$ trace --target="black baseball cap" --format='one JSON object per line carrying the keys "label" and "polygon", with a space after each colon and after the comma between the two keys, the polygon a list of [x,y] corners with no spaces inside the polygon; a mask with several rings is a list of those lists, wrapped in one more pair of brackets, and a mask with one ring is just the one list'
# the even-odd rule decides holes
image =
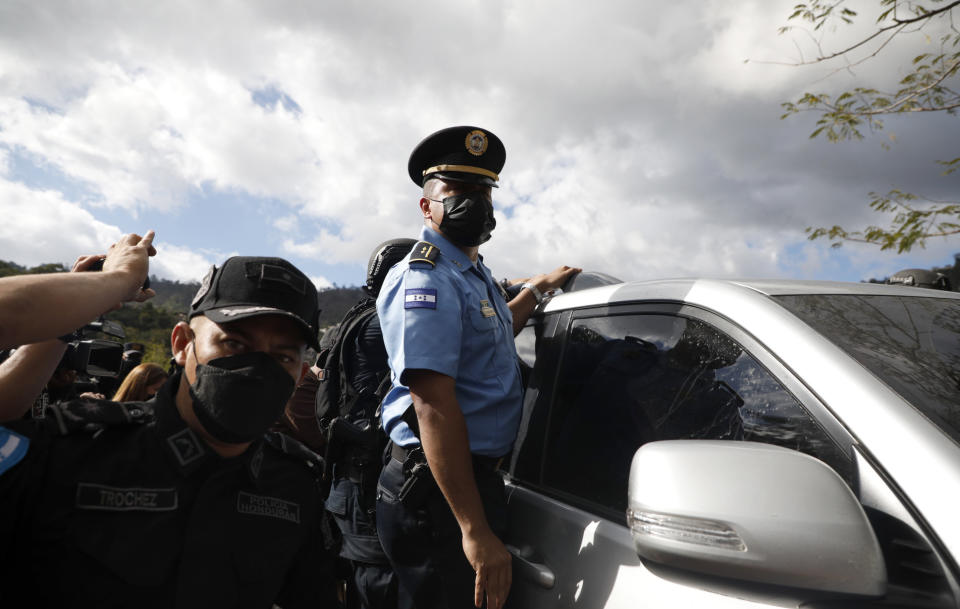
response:
{"label": "black baseball cap", "polygon": [[408,172],[411,178],[418,186],[422,186],[429,179],[438,178],[446,180],[473,183],[494,187],[498,186],[499,174],[505,163],[505,149],[500,139],[493,132],[473,126],[455,126],[438,131],[428,136],[415,147],[408,162]]}
{"label": "black baseball cap", "polygon": [[294,319],[302,328],[308,345],[316,350],[319,346],[317,337],[319,312],[317,291],[311,280],[291,263],[281,258],[271,257],[249,257],[240,256],[228,258],[220,267],[214,266],[208,271],[190,307],[189,318],[202,314],[216,323],[225,323],[260,315],[282,315]]}

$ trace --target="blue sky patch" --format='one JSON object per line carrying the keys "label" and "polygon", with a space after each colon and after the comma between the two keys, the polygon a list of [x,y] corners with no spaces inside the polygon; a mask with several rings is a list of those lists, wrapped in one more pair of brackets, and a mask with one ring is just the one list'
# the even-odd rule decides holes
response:
{"label": "blue sky patch", "polygon": [[272,108],[278,103],[288,112],[298,115],[302,113],[302,109],[299,104],[285,92],[273,85],[269,85],[263,88],[252,90],[251,95],[253,102],[260,106],[268,109]]}

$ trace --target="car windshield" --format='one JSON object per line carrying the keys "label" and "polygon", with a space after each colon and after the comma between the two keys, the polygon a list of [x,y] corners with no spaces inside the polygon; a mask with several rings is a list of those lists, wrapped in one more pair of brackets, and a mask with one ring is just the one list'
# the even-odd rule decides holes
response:
{"label": "car windshield", "polygon": [[913,405],[956,442],[960,444],[960,300],[901,296],[820,294],[775,296],[778,302],[845,351]]}

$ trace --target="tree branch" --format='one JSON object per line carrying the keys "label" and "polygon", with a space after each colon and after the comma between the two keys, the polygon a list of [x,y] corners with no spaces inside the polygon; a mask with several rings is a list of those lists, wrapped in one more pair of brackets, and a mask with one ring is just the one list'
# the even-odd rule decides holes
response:
{"label": "tree branch", "polygon": [[[826,62],[846,54],[865,45],[885,32],[895,30],[883,45],[864,59],[875,56],[892,38],[901,33],[903,29],[912,24],[927,21],[935,16],[950,12],[954,8],[960,6],[960,0],[955,0],[947,5],[915,17],[907,19],[901,19],[893,18],[892,23],[882,27],[872,34],[861,40],[843,49],[827,55],[823,54],[818,42],[817,46],[822,52],[817,58],[793,63],[783,62],[783,65],[798,66],[803,66]],[[843,2],[838,2],[833,5],[822,15],[813,20],[825,18],[826,14]],[[778,64],[782,62],[756,62],[760,63],[772,63]],[[853,64],[858,65],[863,59]]]}
{"label": "tree branch", "polygon": [[955,0],[955,1],[938,9],[930,11],[912,18],[903,20],[894,17],[893,20],[895,24],[909,24],[927,20],[939,14],[946,12],[948,12],[955,7],[960,6],[960,0]]}

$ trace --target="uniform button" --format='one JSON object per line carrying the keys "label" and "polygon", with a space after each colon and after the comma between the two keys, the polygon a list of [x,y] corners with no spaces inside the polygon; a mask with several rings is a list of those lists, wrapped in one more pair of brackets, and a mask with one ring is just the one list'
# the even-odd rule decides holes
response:
{"label": "uniform button", "polygon": [[130,410],[130,414],[134,417],[138,417],[142,416],[143,412],[141,409],[135,408]]}

